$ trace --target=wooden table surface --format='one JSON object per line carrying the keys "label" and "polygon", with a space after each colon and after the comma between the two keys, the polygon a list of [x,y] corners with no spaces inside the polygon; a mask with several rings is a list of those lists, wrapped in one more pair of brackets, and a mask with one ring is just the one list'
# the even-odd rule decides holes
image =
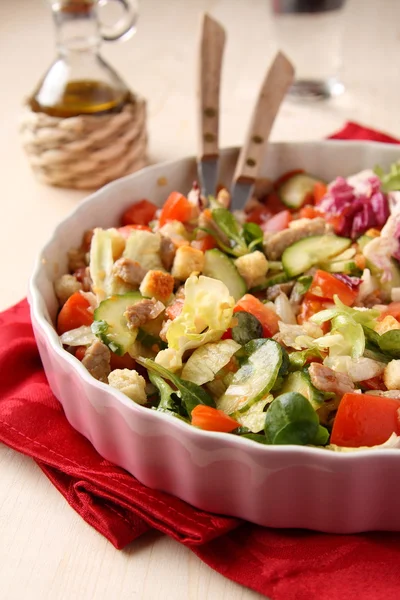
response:
{"label": "wooden table surface", "polygon": [[[259,596],[214,572],[183,546],[157,533],[146,534],[123,551],[118,551],[75,513],[32,461],[0,444],[0,598],[5,599],[139,599],[170,600],[251,599]],[[240,144],[243,139],[252,103],[266,68],[276,48],[272,35],[267,0],[142,0],[137,34],[130,41],[103,46],[102,53],[133,88],[148,99],[151,160],[159,161],[196,153],[195,98],[195,55],[199,15],[205,10],[222,22],[228,31],[222,90],[221,146]],[[35,181],[20,147],[18,136],[18,120],[22,99],[29,94],[54,57],[54,41],[50,11],[44,0],[0,0],[0,160],[2,213],[0,243],[1,268],[0,289],[0,310],[24,297],[35,256],[57,223],[75,207],[85,193],[46,187]],[[272,132],[272,140],[297,140],[321,138],[340,128],[346,120],[353,119],[400,137],[399,101],[400,7],[398,0],[347,0],[343,52],[344,61],[343,78],[347,87],[346,93],[335,100],[302,105],[285,101]]]}

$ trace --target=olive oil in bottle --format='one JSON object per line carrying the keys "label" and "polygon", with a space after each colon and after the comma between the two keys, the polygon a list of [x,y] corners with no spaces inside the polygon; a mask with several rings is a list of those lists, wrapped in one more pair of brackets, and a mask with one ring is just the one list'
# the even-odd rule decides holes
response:
{"label": "olive oil in bottle", "polygon": [[58,56],[33,93],[29,101],[30,108],[36,112],[41,112],[54,117],[64,118],[82,115],[99,115],[119,112],[131,98],[128,88],[116,72],[99,56],[99,49],[102,39],[110,41],[124,37],[133,32],[136,16],[132,0],[119,0],[127,14],[125,26],[115,30],[105,32],[101,25],[98,13],[100,4],[95,0],[52,0],[51,4],[56,30]]}

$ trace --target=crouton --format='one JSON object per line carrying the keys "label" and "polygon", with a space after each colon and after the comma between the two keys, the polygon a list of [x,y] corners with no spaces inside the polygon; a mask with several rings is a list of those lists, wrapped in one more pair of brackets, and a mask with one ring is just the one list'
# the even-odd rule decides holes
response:
{"label": "crouton", "polygon": [[63,306],[68,299],[76,292],[82,290],[82,285],[77,279],[74,275],[65,274],[55,281],[54,287],[56,295],[59,301],[60,306]]}
{"label": "crouton", "polygon": [[384,382],[388,390],[400,390],[400,360],[392,360],[386,365],[384,372]]}
{"label": "crouton", "polygon": [[139,404],[144,404],[147,402],[147,398],[145,390],[146,382],[144,378],[135,370],[123,369],[114,369],[108,376],[108,381],[109,385],[127,395],[130,399]]}
{"label": "crouton", "polygon": [[86,267],[88,263],[87,260],[87,255],[86,251],[80,248],[71,248],[68,252],[68,269],[71,273],[81,268]]}
{"label": "crouton", "polygon": [[180,246],[177,250],[173,264],[171,274],[174,277],[179,280],[184,281],[193,273],[201,273],[204,267],[204,254],[202,251],[189,246]]}
{"label": "crouton", "polygon": [[261,251],[254,251],[253,253],[247,254],[236,259],[235,262],[236,267],[245,281],[248,288],[251,288],[261,284],[264,280],[269,267],[268,261],[265,256]]}
{"label": "crouton", "polygon": [[175,280],[173,276],[162,271],[156,270],[149,270],[142,281],[139,289],[141,294],[145,297],[150,298],[154,298],[164,303],[168,300],[173,292]]}
{"label": "crouton", "polygon": [[389,315],[386,315],[383,320],[378,322],[375,326],[375,331],[380,335],[382,335],[387,332],[391,330],[393,330],[400,329],[400,324],[393,316]]}

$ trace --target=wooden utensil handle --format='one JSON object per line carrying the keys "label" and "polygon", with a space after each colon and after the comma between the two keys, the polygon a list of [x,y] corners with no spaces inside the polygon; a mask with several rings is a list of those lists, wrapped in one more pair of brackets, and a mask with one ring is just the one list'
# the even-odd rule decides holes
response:
{"label": "wooden utensil handle", "polygon": [[283,53],[279,52],[276,56],[264,79],[252,116],[246,139],[239,156],[233,181],[245,183],[251,183],[256,179],[275,118],[286,93],[294,78],[294,70],[293,66]]}
{"label": "wooden utensil handle", "polygon": [[201,160],[205,158],[217,157],[219,152],[218,136],[219,132],[219,103],[221,72],[223,54],[225,43],[225,30],[221,25],[205,13],[202,24],[199,48],[199,70],[197,94],[199,133],[198,138],[199,142],[198,157]]}

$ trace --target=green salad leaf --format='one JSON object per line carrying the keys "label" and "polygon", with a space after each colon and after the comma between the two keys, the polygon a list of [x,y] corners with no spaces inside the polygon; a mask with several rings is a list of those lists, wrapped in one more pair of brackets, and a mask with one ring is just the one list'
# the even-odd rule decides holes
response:
{"label": "green salad leaf", "polygon": [[175,374],[150,359],[142,358],[137,358],[136,361],[147,369],[150,373],[154,373],[162,378],[171,382],[178,389],[182,401],[188,414],[190,415],[193,408],[199,404],[209,405],[207,406],[215,407],[215,403],[211,396],[201,387],[189,381],[182,379]]}
{"label": "green salad leaf", "polygon": [[149,378],[152,384],[158,389],[160,396],[159,404],[157,408],[169,410],[175,412],[177,411],[177,400],[178,398],[177,393],[161,376],[154,372],[149,372]]}
{"label": "green salad leaf", "polygon": [[233,246],[237,246],[243,250],[243,253],[247,253],[247,247],[245,242],[241,234],[239,224],[232,213],[228,209],[224,208],[217,208],[212,210],[212,218],[221,231],[233,242]]}
{"label": "green salad leaf", "polygon": [[[380,335],[372,329],[368,327],[364,327],[364,331],[367,341],[368,348],[374,353],[373,358],[378,357],[383,353],[383,356],[381,362],[388,362],[387,359],[388,355],[391,359],[396,359],[400,358],[400,330],[392,330]],[[379,357],[375,360],[380,360]]]}
{"label": "green salad leaf", "polygon": [[380,178],[382,190],[387,193],[387,192],[400,190],[400,162],[395,162],[390,167],[389,172],[385,173],[383,169],[379,166],[375,167],[374,171],[376,175]]}
{"label": "green salad leaf", "polygon": [[304,350],[292,352],[289,354],[290,366],[291,370],[298,370],[303,368],[307,364],[316,360],[322,360],[323,356],[318,348],[309,348]]}
{"label": "green salad leaf", "polygon": [[294,392],[279,395],[270,405],[266,413],[265,426],[264,430],[268,444],[294,444],[299,445],[312,444],[317,436],[319,428],[319,420],[317,414],[307,399],[301,394]]}
{"label": "green salad leaf", "polygon": [[249,251],[252,251],[256,249],[263,250],[262,244],[264,235],[262,230],[260,226],[255,223],[249,222],[243,224],[242,230],[241,234],[244,240],[248,247]]}

